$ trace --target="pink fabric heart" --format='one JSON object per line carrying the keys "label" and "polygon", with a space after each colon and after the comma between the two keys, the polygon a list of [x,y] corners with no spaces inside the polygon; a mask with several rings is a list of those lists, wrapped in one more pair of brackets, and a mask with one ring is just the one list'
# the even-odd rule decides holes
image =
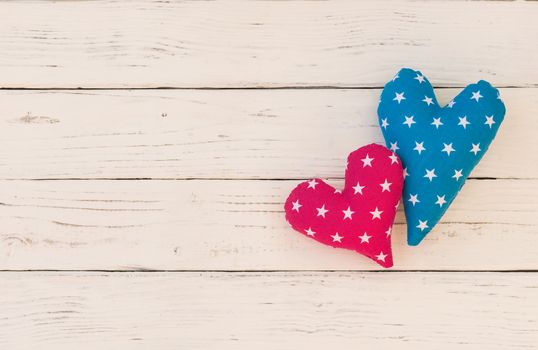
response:
{"label": "pink fabric heart", "polygon": [[315,179],[301,183],[291,192],[285,204],[286,219],[295,230],[322,243],[333,247],[353,250],[370,258],[384,267],[391,267],[393,262],[390,235],[403,186],[404,175],[400,160],[393,152],[381,145],[369,144],[349,154],[345,178],[345,187],[341,192],[319,179]]}

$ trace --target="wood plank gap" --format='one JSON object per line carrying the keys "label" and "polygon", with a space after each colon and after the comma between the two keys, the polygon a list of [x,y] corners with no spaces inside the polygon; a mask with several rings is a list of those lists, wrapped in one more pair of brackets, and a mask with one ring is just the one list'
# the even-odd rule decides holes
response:
{"label": "wood plank gap", "polygon": [[466,269],[459,270],[457,269],[417,269],[395,270],[359,270],[347,269],[343,270],[329,269],[263,269],[259,270],[253,269],[248,270],[194,269],[157,269],[153,270],[149,269],[86,269],[0,269],[0,273],[21,273],[48,272],[55,273],[59,272],[74,273],[98,272],[111,273],[215,273],[238,274],[243,273],[247,274],[264,273],[270,274],[275,273],[538,273],[538,269],[510,269],[504,270],[496,269],[488,270]]}
{"label": "wood plank gap", "polygon": [[[385,86],[339,86],[335,85],[291,86],[284,85],[282,86],[243,86],[233,87],[217,86],[195,87],[170,86],[154,87],[142,87],[138,86],[128,87],[43,87],[36,88],[28,87],[0,87],[0,91],[124,91],[137,90],[141,91],[162,90],[177,90],[194,91],[198,90],[205,91],[234,90],[242,91],[245,90],[381,90]],[[528,84],[524,85],[494,85],[499,89],[526,89],[537,88],[538,84]],[[445,85],[439,86],[433,85],[434,89],[462,89],[467,85]],[[475,83],[469,80],[469,84]]]}
{"label": "wood plank gap", "polygon": [[[134,177],[116,178],[93,178],[75,177],[73,178],[2,178],[1,181],[304,181],[312,179],[304,177],[296,178],[291,177],[287,178],[229,178],[223,177],[221,178],[217,177],[213,178],[195,177],[169,177],[171,178],[159,177],[135,178]],[[492,181],[499,180],[538,180],[538,177],[470,177],[466,180]],[[344,180],[344,177],[322,177],[326,180]]]}

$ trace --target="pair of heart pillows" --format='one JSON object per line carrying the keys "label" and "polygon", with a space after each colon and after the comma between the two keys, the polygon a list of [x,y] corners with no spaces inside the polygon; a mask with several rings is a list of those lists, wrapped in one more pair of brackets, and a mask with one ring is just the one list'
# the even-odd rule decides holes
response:
{"label": "pair of heart pillows", "polygon": [[438,105],[431,83],[418,71],[405,68],[386,84],[382,92],[378,108],[378,118],[387,147],[371,143],[349,154],[345,176],[344,190],[337,190],[318,178],[299,184],[290,194],[285,204],[286,219],[295,230],[326,245],[353,250],[368,257],[384,267],[392,267],[391,230],[401,196],[407,221],[408,245],[418,245],[442,217],[462,187],[468,176],[487,150],[504,118],[505,107],[499,96],[498,90],[485,81],[469,85],[443,108]]}

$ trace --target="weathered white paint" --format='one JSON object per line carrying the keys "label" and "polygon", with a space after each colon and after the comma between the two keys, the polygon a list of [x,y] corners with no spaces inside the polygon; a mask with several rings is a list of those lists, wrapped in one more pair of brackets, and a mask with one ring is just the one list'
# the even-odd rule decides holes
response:
{"label": "weathered white paint", "polygon": [[[299,181],[184,181],[0,181],[0,218],[3,224],[0,230],[0,269],[89,269],[126,270],[137,269],[168,270],[368,270],[379,269],[378,265],[355,253],[324,246],[293,231],[284,219],[283,204],[289,192]],[[393,234],[395,262],[394,269],[457,270],[492,270],[537,269],[536,250],[538,180],[470,180],[436,229],[417,247],[406,246],[403,212],[398,214]],[[335,185],[340,186],[343,181],[336,181]]]}
{"label": "weathered white paint", "polygon": [[[397,270],[440,270],[435,273],[396,272],[360,273],[378,266],[355,253],[327,248],[292,231],[284,221],[281,204],[298,180],[312,176],[342,178],[346,154],[364,143],[381,142],[375,111],[380,89],[248,90],[216,90],[0,91],[0,271],[0,300],[0,349],[281,349],[316,348],[355,349],[504,349],[535,348],[537,341],[537,273],[510,272],[494,273],[467,270],[537,270],[536,245],[538,201],[537,72],[538,2],[373,1],[245,1],[102,1],[0,1],[0,87],[38,88],[223,87],[381,87],[402,65],[421,69],[436,86],[462,86],[483,78],[506,88],[501,91],[508,108],[505,125],[473,176],[492,180],[470,180],[441,223],[418,248],[405,245],[405,224],[400,211],[393,237]],[[10,272],[29,269],[178,270],[146,273]],[[260,270],[354,270],[358,272],[266,272]],[[441,100],[447,102],[458,89],[438,90]],[[196,272],[192,270],[256,270],[260,272]]]}
{"label": "weathered white paint", "polygon": [[[348,153],[361,146],[373,142],[382,142],[376,111],[380,90],[291,90],[187,91],[183,90],[51,92],[45,91],[0,91],[0,177],[10,179],[55,178],[278,178],[343,177],[343,166]],[[538,178],[538,151],[538,139],[534,135],[538,125],[538,88],[528,89],[502,89],[501,93],[508,107],[506,119],[490,149],[472,175],[480,177],[507,178]],[[439,89],[440,101],[449,101],[460,89]]]}
{"label": "weathered white paint", "polygon": [[0,289],[0,348],[5,349],[160,349],[334,349],[518,349],[535,348],[537,331],[536,292],[536,273],[311,273],[307,272],[253,273],[37,273],[3,273]]}
{"label": "weathered white paint", "polygon": [[0,87],[149,87],[172,86],[190,87],[215,86],[227,87],[262,86],[382,86],[402,65],[420,68],[438,85],[461,86],[478,79],[487,79],[504,86],[536,86],[538,82],[538,48],[534,44],[538,37],[538,4],[531,2],[502,2],[402,1],[340,1],[318,2],[288,1],[111,1],[0,1]]}

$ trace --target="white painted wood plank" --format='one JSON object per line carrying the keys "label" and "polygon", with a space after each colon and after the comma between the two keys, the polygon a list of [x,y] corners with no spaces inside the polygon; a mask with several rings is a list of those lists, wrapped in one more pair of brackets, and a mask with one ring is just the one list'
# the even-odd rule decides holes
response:
{"label": "white painted wood plank", "polygon": [[[380,90],[293,90],[188,91],[181,90],[63,92],[25,91],[0,91],[0,179],[65,178],[308,178],[312,177],[341,178],[347,154],[358,147],[373,142],[383,142],[375,114]],[[505,121],[489,151],[472,175],[480,177],[509,178],[538,178],[538,151],[538,139],[534,134],[538,125],[538,88],[500,90],[508,109]],[[440,101],[449,101],[459,89],[440,89]]]}
{"label": "white painted wood plank", "polygon": [[[370,260],[352,252],[330,248],[308,239],[291,229],[284,218],[283,203],[297,181],[104,181],[0,181],[0,269],[74,269],[135,270],[139,269],[172,270],[373,270],[382,269]],[[395,269],[446,270],[523,270],[537,269],[536,250],[538,180],[470,180],[437,228],[417,247],[406,246],[403,212],[398,213],[393,234]],[[340,180],[332,183],[338,187],[342,184]]]}
{"label": "white painted wood plank", "polygon": [[68,1],[54,2],[34,1],[0,2],[0,87],[147,87],[170,86],[193,87],[218,86],[381,86],[403,65],[421,69],[438,85],[462,86],[479,79],[487,79],[498,85],[536,86],[538,82],[538,48],[534,44],[538,38],[538,4],[531,2],[458,2],[456,6],[452,1],[340,1],[318,2],[288,1],[228,1],[208,2],[194,1],[168,2],[147,0],[123,2],[111,1]]}
{"label": "white painted wood plank", "polygon": [[0,347],[7,349],[149,349],[296,349],[300,348],[371,349],[530,349],[536,346],[538,274],[532,273],[301,273],[109,273],[1,273]]}

